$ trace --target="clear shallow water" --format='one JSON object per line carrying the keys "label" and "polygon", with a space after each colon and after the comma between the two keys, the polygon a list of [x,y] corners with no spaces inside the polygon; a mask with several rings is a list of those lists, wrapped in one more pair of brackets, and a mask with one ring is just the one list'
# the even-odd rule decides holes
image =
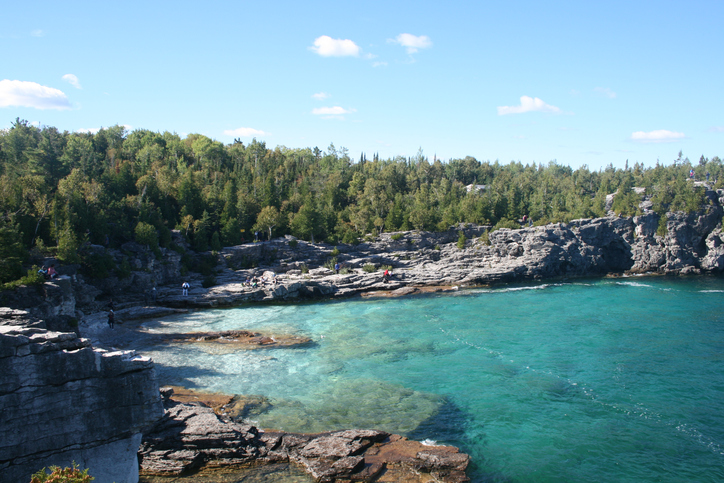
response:
{"label": "clear shallow water", "polygon": [[458,446],[473,457],[469,473],[473,481],[558,482],[606,481],[611,482],[724,482],[724,278],[675,279],[639,277],[461,291],[455,294],[394,299],[337,301],[299,305],[263,306],[199,312],[146,324],[148,330],[163,332],[244,329],[311,336],[317,343],[306,348],[223,353],[207,346],[165,345],[145,350],[157,361],[161,383],[219,392],[269,396],[274,409],[257,417],[256,425],[304,433],[346,428],[374,428]]}

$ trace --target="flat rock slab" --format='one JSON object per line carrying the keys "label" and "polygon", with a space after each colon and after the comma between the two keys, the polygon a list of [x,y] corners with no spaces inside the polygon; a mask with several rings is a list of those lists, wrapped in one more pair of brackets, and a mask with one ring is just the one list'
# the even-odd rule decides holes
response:
{"label": "flat rock slab", "polygon": [[167,341],[172,342],[222,345],[233,350],[288,347],[295,347],[309,344],[313,341],[308,337],[291,335],[286,334],[270,336],[243,330],[236,330],[234,331],[208,332],[200,332],[181,334],[168,334],[163,336]]}
{"label": "flat rock slab", "polygon": [[[163,388],[167,414],[144,435],[139,454],[142,475],[185,475],[203,468],[228,466],[277,464],[281,462],[295,463],[318,482],[329,483],[344,481],[414,483],[461,483],[469,481],[465,473],[470,457],[449,446],[429,446],[378,430],[348,430],[314,434],[301,434],[259,430],[253,426],[221,418],[211,409],[198,401],[188,404],[175,402],[171,388]],[[195,397],[200,395],[191,391],[177,397]],[[223,401],[216,397],[211,399],[218,403]]]}
{"label": "flat rock slab", "polygon": [[365,292],[361,294],[364,297],[399,297],[403,296],[427,293],[433,293],[453,291],[458,290],[458,286],[407,286],[385,291],[385,290]]}

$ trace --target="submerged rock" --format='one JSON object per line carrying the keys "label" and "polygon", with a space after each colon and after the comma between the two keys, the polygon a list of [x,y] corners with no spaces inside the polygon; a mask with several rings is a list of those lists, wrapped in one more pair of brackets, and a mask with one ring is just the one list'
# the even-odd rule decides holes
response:
{"label": "submerged rock", "polygon": [[139,455],[142,475],[181,475],[206,467],[279,463],[285,461],[293,461],[319,482],[353,481],[370,482],[469,482],[465,473],[470,457],[449,446],[429,446],[381,431],[373,430],[350,430],[311,434],[302,434],[260,430],[250,425],[222,419],[210,408],[200,403],[180,403],[172,400],[171,391],[166,390],[166,415],[144,436]]}

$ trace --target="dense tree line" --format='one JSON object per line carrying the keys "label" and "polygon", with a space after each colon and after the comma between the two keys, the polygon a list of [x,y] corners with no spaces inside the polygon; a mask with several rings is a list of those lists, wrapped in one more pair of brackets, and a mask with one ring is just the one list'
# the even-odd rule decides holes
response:
{"label": "dense tree line", "polygon": [[604,215],[606,195],[618,191],[613,208],[618,214],[635,215],[641,198],[632,187],[646,187],[657,212],[699,209],[704,193],[688,180],[691,169],[700,181],[708,176],[720,187],[724,182],[722,160],[701,158],[695,165],[681,155],[673,162],[648,168],[638,163],[624,169],[607,168],[593,172],[585,166],[575,170],[552,161],[546,165],[481,161],[469,156],[444,162],[426,159],[421,150],[413,158],[369,159],[364,153],[355,161],[344,148],[268,148],[264,142],[223,144],[200,134],[180,135],[139,129],[128,132],[122,125],[103,129],[95,133],[68,133],[52,127],[36,127],[20,119],[0,133],[0,282],[17,276],[29,249],[54,250],[59,258],[73,262],[79,246],[88,243],[117,247],[131,239],[153,246],[170,246],[172,229],[182,230],[197,251],[248,242],[257,230],[266,237],[292,234],[306,240],[353,243],[370,233],[416,229],[445,230],[459,221],[512,227],[525,215],[537,224]]}

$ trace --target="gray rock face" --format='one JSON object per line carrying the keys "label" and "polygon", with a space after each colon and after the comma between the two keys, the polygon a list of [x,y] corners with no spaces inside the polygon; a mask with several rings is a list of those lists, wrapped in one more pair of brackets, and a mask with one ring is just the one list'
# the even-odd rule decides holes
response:
{"label": "gray rock face", "polygon": [[139,453],[142,473],[148,475],[177,475],[203,467],[292,461],[298,464],[319,482],[350,481],[373,481],[383,472],[397,476],[384,481],[406,481],[410,483],[432,481],[455,483],[469,481],[465,473],[469,460],[468,456],[449,446],[428,446],[380,431],[372,430],[349,430],[318,434],[301,434],[259,431],[254,426],[221,420],[210,408],[199,404],[186,404],[167,401],[167,413],[155,426],[145,433]]}
{"label": "gray rock face", "polygon": [[91,347],[87,339],[78,338],[74,333],[54,332],[39,328],[3,325],[0,329],[0,405],[3,422],[0,428],[0,473],[3,481],[29,481],[31,474],[43,467],[52,465],[69,466],[75,460],[82,467],[88,467],[96,482],[135,483],[138,478],[136,452],[140,439],[141,429],[157,420],[163,412],[153,365],[149,359],[136,356],[130,351],[109,352]]}

